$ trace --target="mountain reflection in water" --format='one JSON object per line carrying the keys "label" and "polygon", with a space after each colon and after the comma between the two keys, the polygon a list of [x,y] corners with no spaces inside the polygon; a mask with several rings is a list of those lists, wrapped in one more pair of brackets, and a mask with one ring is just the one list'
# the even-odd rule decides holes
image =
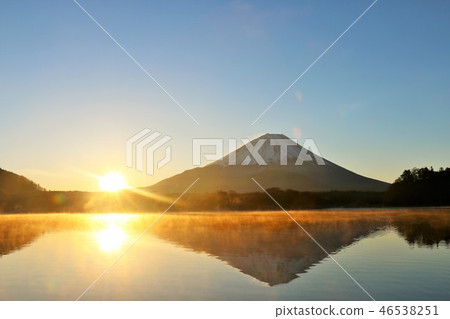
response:
{"label": "mountain reflection in water", "polygon": [[[221,260],[245,274],[271,286],[288,283],[328,256],[283,212],[261,212],[243,213],[232,212],[228,213],[188,213],[166,214],[148,231],[164,240],[193,251],[205,253]],[[292,216],[320,243],[327,252],[334,253],[382,229],[393,228],[411,245],[430,247],[450,244],[450,209],[429,209],[428,210],[330,211],[313,211],[291,212]],[[99,247],[103,250],[119,254],[124,249],[123,244],[135,238],[158,218],[160,214],[23,214],[21,215],[0,215],[0,256],[12,253],[30,244],[46,233],[68,230],[81,230],[95,233]]]}

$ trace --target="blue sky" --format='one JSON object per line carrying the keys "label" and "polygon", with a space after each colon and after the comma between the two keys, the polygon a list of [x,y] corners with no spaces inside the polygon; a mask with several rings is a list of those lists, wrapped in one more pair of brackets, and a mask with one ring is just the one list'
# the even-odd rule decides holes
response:
{"label": "blue sky", "polygon": [[[252,137],[266,132],[283,133],[294,138],[301,131],[300,142],[305,138],[313,138],[324,157],[357,173],[391,182],[405,169],[415,166],[449,166],[450,68],[450,3],[446,1],[397,1],[379,0],[353,28],[252,127],[253,121],[373,2],[367,1],[103,1],[82,0],[78,1],[200,122],[199,127],[141,70],[131,60],[72,0],[62,1],[0,1],[0,167],[23,174],[51,189],[97,189],[97,182],[91,175],[101,175],[113,170],[122,172],[133,186],[147,185],[191,167],[191,138],[196,137]],[[152,177],[125,167],[125,140],[145,127],[173,136],[173,162]]]}

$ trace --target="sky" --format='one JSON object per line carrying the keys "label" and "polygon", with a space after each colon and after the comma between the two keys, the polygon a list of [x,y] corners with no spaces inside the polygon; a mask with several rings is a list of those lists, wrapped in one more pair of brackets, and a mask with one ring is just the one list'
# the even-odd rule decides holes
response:
{"label": "sky", "polygon": [[[112,171],[122,172],[130,186],[146,186],[192,167],[192,138],[251,138],[266,133],[281,133],[300,140],[312,137],[324,158],[357,173],[392,183],[406,168],[432,166],[436,168],[449,166],[450,110],[450,2],[434,0],[379,1],[333,46],[320,59],[259,121],[252,125],[258,116],[316,60],[373,1],[105,1],[83,0],[78,1],[116,40],[153,77],[197,120],[198,125],[73,1],[0,1],[0,167],[24,175],[50,190],[98,190],[97,177]],[[146,127],[171,136],[172,161],[152,176],[126,167],[125,141]]]}

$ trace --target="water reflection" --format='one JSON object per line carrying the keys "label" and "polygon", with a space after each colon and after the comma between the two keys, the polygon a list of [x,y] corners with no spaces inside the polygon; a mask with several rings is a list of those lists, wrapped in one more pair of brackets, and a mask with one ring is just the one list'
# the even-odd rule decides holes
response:
{"label": "water reflection", "polygon": [[[159,237],[197,252],[204,252],[221,260],[260,281],[272,286],[290,282],[306,271],[312,266],[327,257],[326,253],[321,249],[287,216],[281,212],[262,214],[234,214],[222,216],[204,216],[200,215],[184,216],[171,216],[173,219],[165,219],[160,228],[153,230]],[[367,215],[339,214],[333,213],[298,213],[293,215],[300,224],[330,253],[335,252],[385,226],[387,221]]]}
{"label": "water reflection", "polygon": [[93,218],[93,220],[101,223],[105,223],[104,228],[96,232],[96,238],[99,246],[102,251],[107,252],[112,252],[116,251],[124,245],[128,240],[129,236],[125,230],[127,223],[131,220],[138,217],[134,215],[116,214],[108,214],[106,215],[98,215]]}
{"label": "water reflection", "polygon": [[103,251],[107,252],[111,252],[116,250],[123,245],[126,239],[126,235],[124,231],[119,227],[115,225],[112,225],[107,228],[103,230],[98,232],[96,236],[99,246]]}
{"label": "water reflection", "polygon": [[[161,220],[161,224],[151,231],[163,239],[197,252],[204,252],[221,260],[262,282],[272,286],[290,282],[328,256],[287,216],[282,212],[250,213],[212,214],[172,215],[168,218]],[[291,214],[329,253],[334,253],[379,230],[393,227],[412,245],[430,247],[444,243],[448,245],[450,240],[450,212],[441,210],[431,211],[407,211],[349,212],[344,211],[332,212],[300,212]]]}
{"label": "water reflection", "polygon": [[[149,231],[162,239],[189,250],[208,254],[268,285],[273,286],[290,282],[328,256],[287,216],[282,212],[261,212],[257,213],[167,214]],[[292,212],[295,219],[330,253],[334,253],[382,229],[393,228],[409,243],[421,247],[431,247],[450,243],[450,210],[404,210],[400,211],[355,212],[348,211],[304,212]],[[94,236],[98,247],[106,253],[118,253],[133,239],[157,218],[157,214],[128,215],[124,214],[91,215],[73,214],[37,215],[0,215],[0,256],[8,254],[25,247],[47,233],[74,230],[91,232]]]}

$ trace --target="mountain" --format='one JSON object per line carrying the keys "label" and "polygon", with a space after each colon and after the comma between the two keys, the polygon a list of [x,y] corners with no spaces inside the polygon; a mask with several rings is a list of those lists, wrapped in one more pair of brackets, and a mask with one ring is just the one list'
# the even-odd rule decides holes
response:
{"label": "mountain", "polygon": [[39,185],[24,177],[0,168],[0,195],[9,195],[28,194],[44,190],[39,186]]}
{"label": "mountain", "polygon": [[[277,145],[271,145],[270,140],[291,140],[283,134],[265,134],[251,141],[251,146],[262,145],[258,151],[266,165],[258,165],[257,161],[246,145],[227,155],[221,159],[206,166],[188,170],[146,188],[153,192],[166,193],[182,193],[196,178],[200,179],[189,192],[204,193],[222,191],[233,191],[243,193],[262,191],[251,178],[255,178],[265,189],[273,188],[290,189],[303,192],[308,191],[314,192],[335,191],[385,191],[390,184],[359,175],[335,164],[314,154],[297,144],[287,146],[286,165],[281,165],[281,147]],[[300,165],[296,165],[297,158],[305,159],[309,156],[314,161],[305,161]],[[232,163],[235,157],[237,165],[230,165],[230,156]],[[323,160],[324,165],[319,165],[316,158]]]}
{"label": "mountain", "polygon": [[0,168],[0,212],[17,212],[41,210],[46,200],[42,197],[47,193],[42,191],[45,190],[37,184],[24,177]]}

